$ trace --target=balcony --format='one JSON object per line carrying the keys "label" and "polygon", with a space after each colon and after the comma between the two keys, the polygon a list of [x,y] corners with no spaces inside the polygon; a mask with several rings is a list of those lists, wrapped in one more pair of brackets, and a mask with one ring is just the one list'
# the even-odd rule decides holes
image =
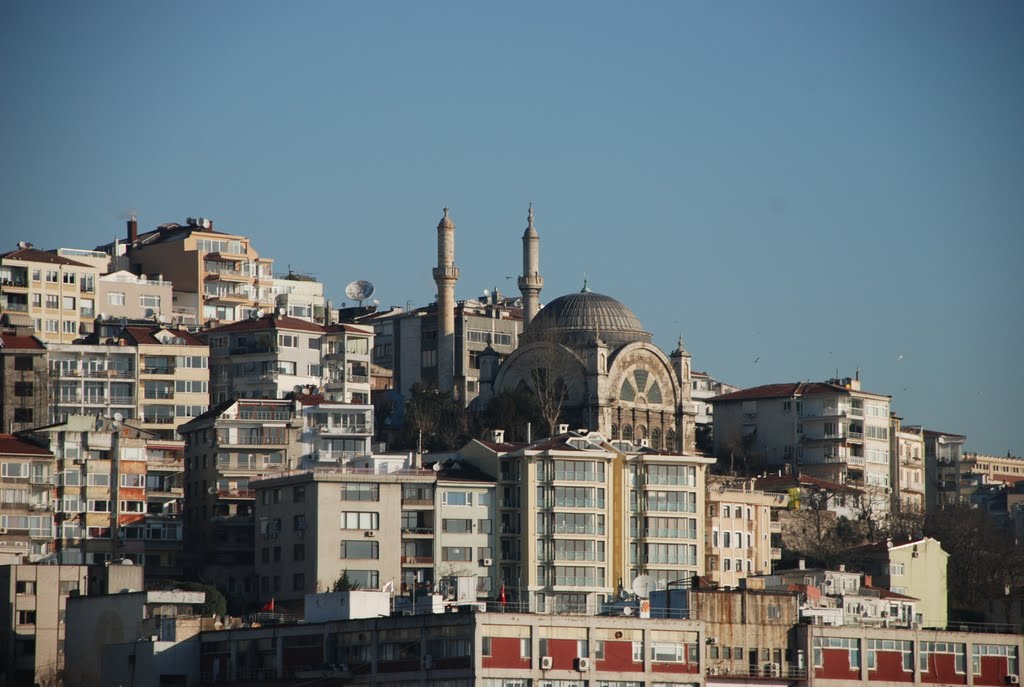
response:
{"label": "balcony", "polygon": [[782,560],[782,549],[779,547],[771,547],[770,550],[770,560]]}
{"label": "balcony", "polygon": [[348,382],[355,384],[369,384],[369,375],[351,374],[351,373],[347,375]]}
{"label": "balcony", "polygon": [[143,398],[147,400],[170,400],[175,398],[174,390],[158,391],[146,390],[144,394]]}
{"label": "balcony", "polygon": [[28,305],[26,304],[10,302],[0,303],[0,308],[4,311],[27,313],[29,309]]}
{"label": "balcony", "polygon": [[418,536],[433,536],[435,529],[432,527],[415,527],[413,528],[403,528],[402,533],[403,536],[413,537]]}
{"label": "balcony", "polygon": [[769,533],[781,533],[782,529],[781,522],[777,520],[773,520],[769,522]]}
{"label": "balcony", "polygon": [[151,424],[170,425],[175,423],[175,416],[165,416],[162,415],[158,416],[143,416],[142,420],[143,424]]}
{"label": "balcony", "polygon": [[249,294],[237,292],[230,292],[214,293],[204,292],[204,300],[212,303],[221,302],[231,304],[239,304],[248,303],[252,300]]}
{"label": "balcony", "polygon": [[216,494],[219,499],[232,500],[254,500],[255,496],[255,489],[219,489]]}
{"label": "balcony", "polygon": [[150,367],[148,366],[141,369],[141,374],[152,375],[171,375],[175,374],[176,368],[172,366],[154,366]]}
{"label": "balcony", "polygon": [[401,565],[407,565],[414,566],[433,565],[434,560],[432,556],[401,556]]}
{"label": "balcony", "polygon": [[0,280],[0,285],[5,289],[28,289],[28,282],[26,278],[22,277],[7,277]]}
{"label": "balcony", "polygon": [[862,441],[864,438],[864,433],[850,430],[847,434],[849,440]]}

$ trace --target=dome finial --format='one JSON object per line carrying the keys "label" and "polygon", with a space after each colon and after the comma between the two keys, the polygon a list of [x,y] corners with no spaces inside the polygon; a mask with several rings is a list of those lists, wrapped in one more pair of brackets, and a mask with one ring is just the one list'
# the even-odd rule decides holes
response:
{"label": "dome finial", "polygon": [[531,228],[533,227],[533,218],[532,201],[530,201],[528,209],[528,227]]}
{"label": "dome finial", "polygon": [[581,293],[589,293],[592,291],[591,290],[588,283],[588,277],[586,273],[584,275],[584,282],[582,290],[581,288]]}

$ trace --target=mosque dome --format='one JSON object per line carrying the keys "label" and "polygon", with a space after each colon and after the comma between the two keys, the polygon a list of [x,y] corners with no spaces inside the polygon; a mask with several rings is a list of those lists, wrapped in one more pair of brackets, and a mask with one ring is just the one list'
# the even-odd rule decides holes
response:
{"label": "mosque dome", "polygon": [[583,291],[558,297],[541,309],[525,331],[526,339],[535,340],[552,336],[558,339],[571,339],[575,341],[592,341],[599,338],[613,347],[637,341],[650,342],[652,336],[644,330],[640,321],[628,307],[612,297],[592,292],[585,287]]}

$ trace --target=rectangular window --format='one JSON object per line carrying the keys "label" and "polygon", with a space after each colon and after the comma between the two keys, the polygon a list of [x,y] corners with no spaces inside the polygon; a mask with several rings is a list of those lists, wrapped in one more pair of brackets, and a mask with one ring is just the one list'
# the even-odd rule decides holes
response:
{"label": "rectangular window", "polygon": [[472,533],[472,519],[451,519],[445,518],[442,522],[442,531],[448,533]]}
{"label": "rectangular window", "polygon": [[346,501],[379,501],[379,485],[375,484],[344,484],[341,488],[341,500]]}
{"label": "rectangular window", "polygon": [[442,561],[448,561],[467,562],[472,560],[472,547],[442,547]]}
{"label": "rectangular window", "polygon": [[375,512],[343,512],[341,515],[341,528],[352,530],[374,530],[379,529],[379,513]]}
{"label": "rectangular window", "polygon": [[159,309],[161,304],[161,300],[160,295],[144,294],[140,296],[140,307],[142,308]]}
{"label": "rectangular window", "polygon": [[347,559],[379,559],[379,542],[373,541],[349,540],[351,541],[342,541],[340,545],[340,558]]}
{"label": "rectangular window", "polygon": [[123,306],[126,304],[126,300],[125,293],[121,292],[109,292],[107,295],[107,300],[109,305],[118,306]]}

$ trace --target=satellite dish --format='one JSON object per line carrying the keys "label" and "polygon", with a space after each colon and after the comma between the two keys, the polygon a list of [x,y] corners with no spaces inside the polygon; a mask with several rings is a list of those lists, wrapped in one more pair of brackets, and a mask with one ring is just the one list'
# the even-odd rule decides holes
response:
{"label": "satellite dish", "polygon": [[123,421],[124,420],[124,416],[121,412],[117,412],[113,414],[113,419],[114,421],[119,423]]}
{"label": "satellite dish", "polygon": [[345,289],[346,296],[351,300],[358,301],[361,306],[362,301],[369,299],[375,292],[375,286],[370,282],[366,280],[357,280],[348,284]]}
{"label": "satellite dish", "polygon": [[652,581],[649,575],[639,575],[632,581],[632,589],[635,595],[641,598],[648,598],[650,594],[652,586]]}
{"label": "satellite dish", "polygon": [[207,490],[208,494],[212,495],[216,494],[216,488],[212,486],[210,486]]}
{"label": "satellite dish", "polygon": [[293,392],[296,394],[300,394],[302,391],[303,387],[300,385],[295,385],[293,388]]}
{"label": "satellite dish", "polygon": [[381,302],[380,299],[376,299],[375,297],[372,302],[374,306],[379,306]]}
{"label": "satellite dish", "polygon": [[490,296],[490,290],[485,288],[483,291],[483,295],[486,297]]}
{"label": "satellite dish", "polygon": [[633,614],[634,610],[631,606],[627,606],[623,607],[622,612],[624,616],[630,616]]}
{"label": "satellite dish", "polygon": [[441,466],[440,462],[435,462],[432,467],[433,471],[438,472],[441,470]]}

